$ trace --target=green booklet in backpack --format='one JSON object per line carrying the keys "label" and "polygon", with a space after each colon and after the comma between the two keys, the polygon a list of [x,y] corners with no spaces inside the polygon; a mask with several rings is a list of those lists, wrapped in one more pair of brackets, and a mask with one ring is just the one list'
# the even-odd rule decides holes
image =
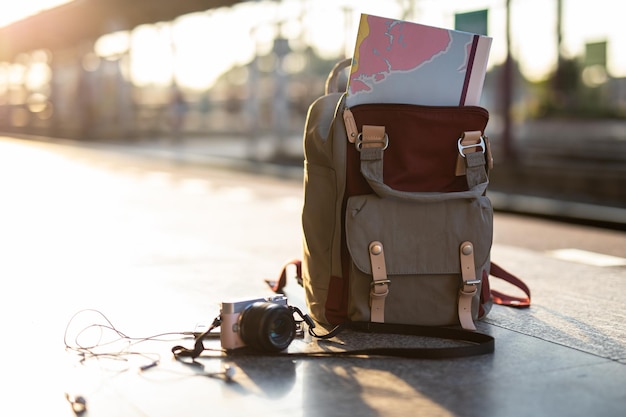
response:
{"label": "green booklet in backpack", "polygon": [[347,89],[346,105],[350,107],[360,104],[371,103],[392,103],[453,106],[478,105],[480,101],[492,38],[487,36],[441,28],[371,15],[362,14],[359,27]]}

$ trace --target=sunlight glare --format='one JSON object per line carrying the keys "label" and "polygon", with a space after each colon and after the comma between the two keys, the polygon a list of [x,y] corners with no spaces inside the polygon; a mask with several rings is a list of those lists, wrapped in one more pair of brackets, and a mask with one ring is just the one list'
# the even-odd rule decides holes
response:
{"label": "sunlight glare", "polygon": [[130,62],[130,73],[131,79],[135,85],[141,86],[145,86],[153,84],[162,85],[170,85],[173,79],[173,61],[169,25],[143,25],[134,29],[131,35]]}
{"label": "sunlight glare", "polygon": [[42,10],[52,8],[72,1],[74,0],[29,0],[9,1],[5,0],[1,6],[0,4],[0,27],[2,27],[37,13]]}
{"label": "sunlight glare", "polygon": [[99,57],[108,58],[114,58],[122,55],[129,51],[130,45],[130,35],[129,31],[119,31],[101,36],[94,44],[94,51]]}
{"label": "sunlight glare", "polygon": [[213,85],[219,76],[235,65],[249,62],[254,54],[253,46],[249,39],[249,27],[246,21],[239,21],[237,31],[232,30],[232,11],[225,9],[219,9],[209,13],[199,13],[181,17],[173,25],[173,38],[175,54],[175,74],[177,82],[181,85],[198,89],[207,88]]}

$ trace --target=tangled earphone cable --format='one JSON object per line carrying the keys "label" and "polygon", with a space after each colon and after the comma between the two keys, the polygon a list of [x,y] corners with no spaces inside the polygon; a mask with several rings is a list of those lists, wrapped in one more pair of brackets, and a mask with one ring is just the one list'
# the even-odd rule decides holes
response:
{"label": "tangled earphone cable", "polygon": [[[137,357],[145,359],[147,363],[139,366],[139,370],[143,371],[158,365],[161,355],[157,353],[147,353],[134,350],[131,348],[143,342],[164,340],[164,336],[192,336],[194,332],[167,332],[145,337],[132,337],[119,330],[103,313],[95,309],[83,309],[73,315],[66,326],[64,334],[64,343],[66,350],[74,352],[81,357],[81,362],[91,359],[109,359],[128,363],[130,357]],[[72,329],[78,317],[88,313],[95,313],[104,323],[93,322],[78,329],[72,339],[71,335]],[[95,340],[85,343],[82,339],[87,337],[87,333],[94,329],[100,331]],[[107,332],[111,332],[113,336],[111,339],[105,339]],[[119,342],[125,342],[122,347],[115,348]],[[110,347],[110,350],[103,350],[104,347]]]}

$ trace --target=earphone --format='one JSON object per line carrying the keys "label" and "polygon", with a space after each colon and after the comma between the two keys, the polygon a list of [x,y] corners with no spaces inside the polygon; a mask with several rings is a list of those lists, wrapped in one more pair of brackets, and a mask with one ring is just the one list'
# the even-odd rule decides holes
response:
{"label": "earphone", "polygon": [[86,402],[85,398],[79,395],[73,395],[65,392],[65,397],[70,404],[73,412],[76,416],[83,414],[86,410]]}
{"label": "earphone", "polygon": [[[127,349],[130,347],[149,340],[159,340],[160,337],[170,335],[193,335],[189,332],[172,332],[146,337],[130,337],[118,330],[104,314],[97,310],[91,309],[84,309],[74,314],[67,325],[64,336],[65,348],[78,354],[82,362],[88,359],[109,358],[127,362],[129,357],[140,357],[148,360],[147,363],[138,367],[138,372],[144,372],[160,365],[160,355],[156,353],[147,353]],[[92,313],[104,323],[94,323],[88,324],[74,331],[74,343],[68,335],[71,333],[70,328],[77,316],[86,313]],[[204,372],[194,373],[189,376],[203,376],[223,379],[227,382],[231,382],[236,372],[236,368],[225,364],[223,370],[219,372]],[[87,344],[80,343],[79,339],[88,329],[96,329],[100,331],[95,341]],[[97,348],[118,342],[128,342],[124,349],[111,352],[103,352]],[[112,338],[104,338],[104,332],[111,332]],[[175,354],[175,358],[190,356],[182,354]],[[129,366],[123,370],[131,369]],[[203,345],[200,351],[204,349]]]}

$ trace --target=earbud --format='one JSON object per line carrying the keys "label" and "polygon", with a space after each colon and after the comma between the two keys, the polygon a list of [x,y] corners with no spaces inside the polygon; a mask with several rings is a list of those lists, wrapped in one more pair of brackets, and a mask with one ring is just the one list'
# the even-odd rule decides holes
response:
{"label": "earbud", "polygon": [[230,382],[234,376],[237,370],[229,365],[226,365],[224,369],[224,371],[225,379]]}
{"label": "earbud", "polygon": [[86,410],[86,402],[85,398],[79,395],[73,395],[65,392],[65,397],[70,404],[73,412],[76,416],[83,414]]}
{"label": "earbud", "polygon": [[140,372],[142,372],[154,367],[156,367],[159,363],[159,361],[157,360],[145,365],[141,366],[139,369]]}

